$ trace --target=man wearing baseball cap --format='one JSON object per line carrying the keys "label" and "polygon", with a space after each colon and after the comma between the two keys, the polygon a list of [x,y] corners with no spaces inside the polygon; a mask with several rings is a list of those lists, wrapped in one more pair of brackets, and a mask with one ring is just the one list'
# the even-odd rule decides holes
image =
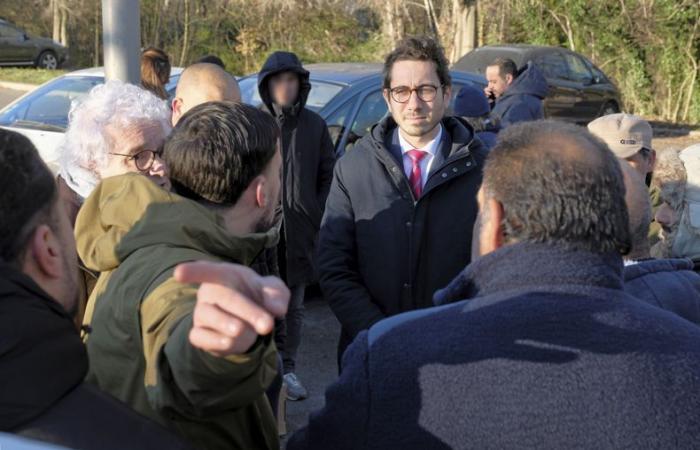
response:
{"label": "man wearing baseball cap", "polygon": [[641,175],[645,179],[652,173],[656,159],[656,154],[651,145],[653,132],[649,123],[640,117],[630,114],[618,113],[604,116],[593,121],[588,124],[589,131],[604,141],[617,157],[628,161]]}
{"label": "man wearing baseball cap", "polygon": [[[651,144],[653,132],[649,123],[640,117],[632,114],[618,113],[604,116],[596,119],[588,124],[589,131],[604,141],[616,156],[629,162],[632,167],[639,173],[648,186],[651,185],[651,178],[656,162],[656,153]],[[652,221],[648,234],[651,246],[657,242],[660,229],[658,223]],[[651,201],[654,215],[661,202],[658,190],[652,187],[650,193]]]}

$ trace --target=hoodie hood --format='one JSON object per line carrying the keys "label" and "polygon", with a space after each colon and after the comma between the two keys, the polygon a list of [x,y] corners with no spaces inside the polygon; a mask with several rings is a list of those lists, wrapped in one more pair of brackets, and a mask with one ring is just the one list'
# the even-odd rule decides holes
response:
{"label": "hoodie hood", "polygon": [[518,95],[531,95],[543,99],[547,96],[549,89],[546,79],[538,68],[531,63],[533,62],[528,62],[520,71],[518,75],[502,96],[502,98]]}
{"label": "hoodie hood", "polygon": [[[284,72],[291,72],[296,73],[299,77],[299,95],[293,112],[297,114],[305,107],[311,87],[309,79],[309,72],[305,70],[296,54],[290,52],[278,51],[271,54],[267,59],[258,75],[258,90],[263,103],[270,113],[274,113],[275,109],[273,105],[273,101],[269,91],[269,78],[274,75]],[[279,114],[272,114],[276,116]]]}
{"label": "hoodie hood", "polygon": [[78,215],[75,230],[77,248],[81,259],[89,269],[100,272],[114,270],[131,254],[141,249],[166,246],[175,249],[188,249],[226,261],[237,261],[248,266],[270,240],[270,234],[254,234],[238,237],[231,235],[226,228],[223,218],[211,210],[195,202],[163,189],[144,176],[135,173],[105,179],[85,202]]}
{"label": "hoodie hood", "polygon": [[26,423],[43,413],[74,388],[81,384],[87,372],[88,364],[87,354],[70,315],[29,277],[10,266],[0,263],[0,327],[3,336],[0,340],[0,431],[9,431]]}

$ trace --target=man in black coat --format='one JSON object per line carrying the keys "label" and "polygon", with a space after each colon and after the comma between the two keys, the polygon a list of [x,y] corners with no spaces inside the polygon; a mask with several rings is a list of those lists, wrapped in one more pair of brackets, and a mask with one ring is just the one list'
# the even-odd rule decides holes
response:
{"label": "man in black coat", "polygon": [[402,312],[430,306],[433,293],[448,283],[470,261],[471,231],[477,213],[476,196],[481,180],[481,172],[486,150],[467,123],[445,115],[451,96],[451,81],[445,56],[438,44],[430,38],[407,38],[387,57],[384,68],[384,96],[391,115],[380,123],[337,162],[320,234],[319,253],[319,272],[322,291],[342,326],[338,355],[340,359],[345,348],[358,333],[384,318]]}
{"label": "man in black coat", "polygon": [[16,133],[0,130],[0,226],[0,431],[11,433],[72,448],[88,449],[159,448],[185,449],[189,447],[159,425],[139,415],[123,404],[83,382],[88,368],[87,354],[73,322],[78,296],[78,261],[71,224],[61,202],[53,176],[41,160],[36,150],[26,138]]}
{"label": "man in black coat", "polygon": [[335,152],[325,121],[316,113],[305,107],[311,88],[308,74],[295,54],[278,51],[269,56],[258,76],[258,90],[263,103],[262,107],[275,117],[282,131],[283,180],[282,189],[282,211],[283,219],[280,245],[278,251],[280,272],[292,292],[288,313],[278,332],[277,340],[282,356],[289,400],[304,399],[309,394],[295,375],[296,354],[300,343],[303,320],[303,303],[306,286],[316,279],[315,257],[317,237],[326,200],[330,188],[335,160]]}
{"label": "man in black coat", "polygon": [[435,296],[441,307],[410,312],[383,321],[359,335],[346,353],[341,378],[327,390],[325,408],[311,416],[308,427],[291,437],[287,449],[504,449],[515,448],[566,449],[571,448],[636,449],[697,448],[700,425],[700,327],[630,296],[624,290],[622,255],[630,249],[630,234],[623,181],[618,163],[608,148],[584,129],[560,122],[519,123],[501,132],[498,143],[487,159],[479,198],[480,214],[474,230],[474,260],[450,285]]}

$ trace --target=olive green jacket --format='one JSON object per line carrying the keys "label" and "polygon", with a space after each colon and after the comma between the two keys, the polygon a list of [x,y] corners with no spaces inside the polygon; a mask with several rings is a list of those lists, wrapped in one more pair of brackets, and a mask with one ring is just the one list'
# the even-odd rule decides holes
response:
{"label": "olive green jacket", "polygon": [[163,190],[142,175],[127,175],[106,179],[85,202],[76,221],[76,239],[80,256],[88,268],[101,274],[88,303],[84,323],[91,329],[85,338],[90,364],[87,380],[146,415],[178,432],[198,449],[279,449],[275,420],[264,392],[275,376],[277,367],[276,350],[271,336],[261,337],[246,354],[220,358],[193,347],[187,338],[192,327],[192,315],[196,300],[196,286],[179,284],[172,276],[174,267],[181,262],[200,260],[236,262],[247,265],[260,253],[266,243],[267,235],[231,236],[225,228],[223,219],[212,211],[192,201]]}

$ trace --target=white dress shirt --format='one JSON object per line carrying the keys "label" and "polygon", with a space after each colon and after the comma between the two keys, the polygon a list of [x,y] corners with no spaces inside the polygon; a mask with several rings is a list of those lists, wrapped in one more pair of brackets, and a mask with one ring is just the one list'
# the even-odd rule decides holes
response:
{"label": "white dress shirt", "polygon": [[443,129],[442,125],[439,123],[439,131],[435,138],[428,143],[425,147],[421,148],[414,147],[405,140],[397,127],[396,131],[399,137],[399,141],[403,157],[403,163],[406,176],[410,179],[412,171],[413,165],[412,159],[406,153],[412,150],[420,150],[426,152],[426,154],[420,162],[422,182],[422,187],[424,187],[427,181],[436,154],[439,150]]}

